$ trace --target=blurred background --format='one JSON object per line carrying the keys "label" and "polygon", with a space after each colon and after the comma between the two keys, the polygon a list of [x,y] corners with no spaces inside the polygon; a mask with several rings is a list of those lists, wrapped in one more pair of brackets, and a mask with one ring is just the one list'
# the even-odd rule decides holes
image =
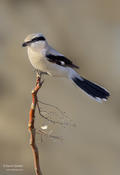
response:
{"label": "blurred background", "polygon": [[[41,167],[44,175],[67,175],[65,174],[74,175],[120,175],[120,121],[120,83],[119,79],[120,71],[120,9],[119,11],[120,4],[119,0],[33,0],[20,1],[14,0],[0,0],[0,175],[21,175],[34,175],[33,158],[31,149],[29,145],[28,120],[29,111],[31,103],[31,92],[35,83],[35,74],[27,56],[27,51],[21,45],[24,39],[28,34],[33,33],[40,32],[44,34],[51,45],[62,53],[80,67],[79,73],[88,79],[100,84],[110,91],[111,96],[107,102],[100,104],[90,98],[67,80],[60,78],[45,77],[45,82],[39,93],[39,99],[47,103],[55,105],[67,113],[77,125],[74,127],[68,127],[66,128],[54,126],[54,134],[65,137],[63,142],[53,140],[45,139],[43,143],[40,142],[41,137],[37,134],[38,148],[39,146]],[[19,171],[13,171],[6,168],[7,165],[21,165],[23,170]],[[37,123],[39,127],[42,123]],[[45,120],[42,124],[46,124]]]}

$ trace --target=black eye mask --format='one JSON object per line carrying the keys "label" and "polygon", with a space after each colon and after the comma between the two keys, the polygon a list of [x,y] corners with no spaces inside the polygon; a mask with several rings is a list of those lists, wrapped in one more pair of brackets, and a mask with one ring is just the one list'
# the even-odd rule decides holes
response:
{"label": "black eye mask", "polygon": [[45,38],[42,36],[34,38],[30,41],[32,42],[41,41],[45,41]]}
{"label": "black eye mask", "polygon": [[29,45],[31,43],[33,43],[39,41],[45,41],[45,38],[42,36],[34,38],[31,40],[23,43],[22,46],[25,47]]}

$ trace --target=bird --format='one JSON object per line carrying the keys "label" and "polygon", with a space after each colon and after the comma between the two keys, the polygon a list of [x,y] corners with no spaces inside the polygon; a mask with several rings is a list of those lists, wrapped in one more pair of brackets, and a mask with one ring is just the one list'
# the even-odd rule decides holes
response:
{"label": "bird", "polygon": [[106,101],[110,95],[110,94],[107,89],[93,82],[88,80],[82,76],[79,75],[79,73],[77,73],[76,69],[79,69],[79,66],[74,64],[73,62],[62,54],[60,53],[48,44],[48,42],[44,35],[41,33],[36,33],[32,34],[29,34],[25,39],[22,45],[23,47],[27,47],[27,51],[29,59],[32,65],[35,69],[45,73],[51,76],[56,77],[62,77],[66,78],[70,80],[74,83],[80,88],[88,95],[94,99],[99,102]]}

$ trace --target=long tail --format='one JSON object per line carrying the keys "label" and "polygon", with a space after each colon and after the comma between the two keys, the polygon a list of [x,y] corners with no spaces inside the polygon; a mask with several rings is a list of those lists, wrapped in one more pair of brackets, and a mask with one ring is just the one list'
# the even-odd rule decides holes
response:
{"label": "long tail", "polygon": [[101,102],[103,99],[105,102],[110,95],[108,91],[104,88],[92,82],[87,80],[84,78],[77,75],[77,76],[72,77],[73,82],[78,86],[90,96],[96,100],[96,101]]}

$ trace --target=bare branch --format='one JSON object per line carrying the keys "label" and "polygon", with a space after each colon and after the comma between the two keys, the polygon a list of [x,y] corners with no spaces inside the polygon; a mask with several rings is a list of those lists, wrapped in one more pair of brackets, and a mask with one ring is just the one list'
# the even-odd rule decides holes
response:
{"label": "bare branch", "polygon": [[43,81],[41,81],[41,76],[37,76],[36,86],[32,92],[32,102],[29,115],[29,121],[28,126],[30,134],[30,146],[31,144],[34,160],[34,167],[36,174],[37,175],[42,175],[41,168],[40,170],[39,155],[38,149],[37,147],[35,138],[36,134],[36,131],[34,127],[35,113],[36,106],[37,102],[37,94],[43,83]]}
{"label": "bare branch", "polygon": [[[69,126],[71,121],[72,121],[66,114],[66,113],[61,110],[57,107],[53,105],[45,103],[41,101],[38,101],[37,96],[37,94],[40,88],[41,88],[44,81],[41,80],[41,75],[44,73],[40,72],[37,72],[37,76],[36,85],[33,91],[32,92],[32,102],[29,115],[29,121],[28,126],[30,134],[30,144],[32,149],[34,161],[34,167],[36,175],[42,175],[41,169],[40,168],[39,155],[38,148],[36,144],[36,133],[41,133],[41,136],[44,135],[50,138],[61,140],[64,140],[61,137],[50,134],[52,133],[52,131],[51,129],[48,133],[43,130],[45,129],[42,129],[36,130],[34,126],[35,119],[35,115],[36,107],[38,108],[39,115],[43,118],[49,122],[50,122],[55,125],[56,124],[58,124],[62,126]],[[51,119],[45,115],[42,114],[42,112],[46,112],[48,116],[49,114],[50,116],[51,112],[50,113],[45,111],[41,111],[41,109],[39,105],[39,103],[49,106],[56,109],[60,113],[62,117],[60,118],[64,119],[65,118],[69,120],[68,122],[64,122],[58,121]],[[76,125],[72,123],[71,126],[75,126]],[[54,114],[56,113],[52,113],[52,115]],[[45,126],[47,126],[46,124]]]}
{"label": "bare branch", "polygon": [[[61,109],[54,105],[46,103],[42,101],[38,100],[37,105],[38,111],[40,116],[49,122],[53,123],[51,124],[56,124],[60,125],[64,127],[66,126],[70,126],[75,127],[76,125],[70,117],[66,115],[66,112],[63,112]],[[57,112],[58,112],[62,115],[58,117],[62,118],[60,119],[64,119],[68,121],[62,121],[64,122],[58,121],[57,122],[54,118],[54,120],[49,118],[50,114],[52,114],[53,116],[54,112],[50,112],[41,110],[41,106],[40,108],[39,103],[44,105],[48,105],[46,106],[51,107],[57,110]],[[48,116],[49,117],[47,117],[41,113],[46,112]],[[57,119],[57,114],[56,117]]]}
{"label": "bare branch", "polygon": [[63,112],[61,109],[54,105],[46,103],[42,101],[38,100],[39,103],[49,106],[56,109],[57,110],[63,115],[65,115],[63,116],[71,120],[66,114],[66,112]]}
{"label": "bare branch", "polygon": [[65,126],[69,125],[69,122],[61,122],[50,119],[42,114],[38,103],[37,102],[37,106],[39,114],[41,117],[54,124],[65,125],[63,126],[67,125]]}
{"label": "bare branch", "polygon": [[63,138],[58,136],[52,135],[50,133],[46,133],[46,132],[40,129],[35,133],[40,133],[50,138],[60,140],[61,140],[62,142]]}

